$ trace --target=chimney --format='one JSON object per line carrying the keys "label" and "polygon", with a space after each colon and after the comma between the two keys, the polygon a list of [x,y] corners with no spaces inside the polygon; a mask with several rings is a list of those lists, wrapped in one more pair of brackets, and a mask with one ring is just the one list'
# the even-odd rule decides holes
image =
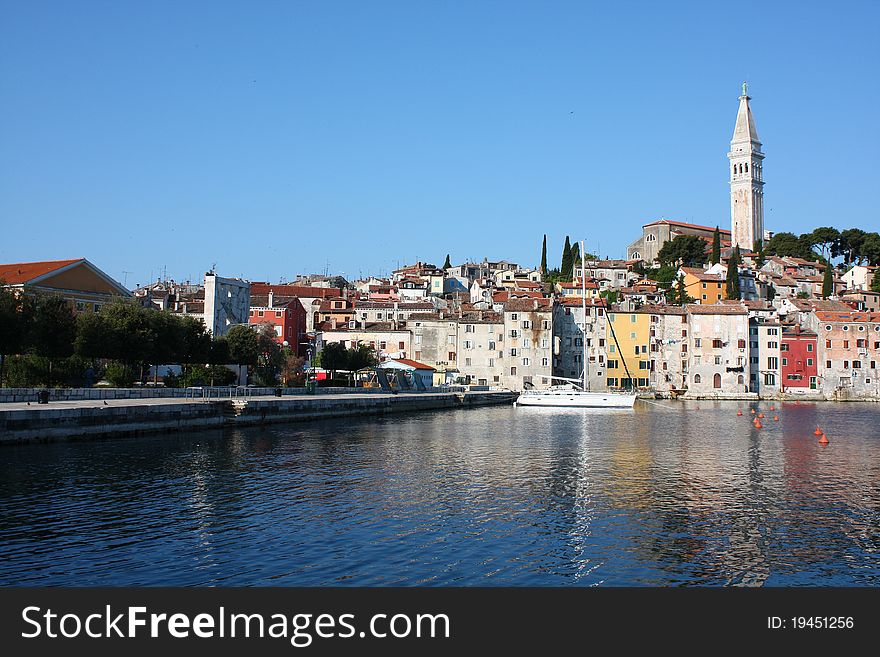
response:
{"label": "chimney", "polygon": [[335,316],[332,316],[330,322],[331,320],[331,330],[336,330],[337,326],[337,320]]}
{"label": "chimney", "polygon": [[268,308],[273,308],[274,296],[274,294],[271,288],[268,294]]}
{"label": "chimney", "polygon": [[534,299],[533,301],[534,309],[537,310],[539,306],[539,303],[537,299]]}

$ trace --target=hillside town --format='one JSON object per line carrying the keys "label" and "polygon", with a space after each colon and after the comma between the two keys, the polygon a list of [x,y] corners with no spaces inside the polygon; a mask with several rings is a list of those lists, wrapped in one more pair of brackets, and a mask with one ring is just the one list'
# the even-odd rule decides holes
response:
{"label": "hillside town", "polygon": [[[764,229],[764,154],[744,84],[728,154],[731,210],[728,229],[663,218],[643,224],[621,260],[581,252],[581,244],[566,237],[560,264],[548,265],[547,238],[535,244],[536,266],[501,260],[436,264],[420,261],[397,268],[388,276],[349,280],[339,276],[302,274],[280,283],[222,276],[211,270],[198,282],[159,279],[130,291],[86,258],[0,265],[0,285],[18,297],[43,294],[61,295],[76,314],[96,314],[121,299],[143,308],[198,320],[215,341],[241,325],[260,330],[297,361],[309,380],[322,378],[322,356],[332,344],[348,350],[366,349],[377,367],[391,365],[409,370],[433,386],[457,385],[515,390],[549,387],[585,374],[590,390],[634,389],[656,397],[866,399],[880,400],[880,275],[880,235],[857,229],[817,228],[800,236]],[[159,385],[177,376],[176,364],[151,362],[152,370],[139,378]],[[0,345],[7,359],[22,351]],[[249,383],[248,372],[238,368],[240,385]],[[573,231],[588,233],[588,224]]]}

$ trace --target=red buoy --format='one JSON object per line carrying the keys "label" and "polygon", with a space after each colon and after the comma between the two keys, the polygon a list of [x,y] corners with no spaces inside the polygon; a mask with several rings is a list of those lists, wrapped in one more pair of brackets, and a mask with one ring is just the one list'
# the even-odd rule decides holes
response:
{"label": "red buoy", "polygon": [[741,410],[738,410],[737,412],[737,416],[742,416],[743,414]]}
{"label": "red buoy", "polygon": [[758,418],[764,418],[765,416],[763,412],[757,415]]}
{"label": "red buoy", "polygon": [[826,435],[823,433],[818,442],[822,445],[826,445],[830,443]]}
{"label": "red buoy", "polygon": [[761,429],[763,425],[761,423],[759,420],[756,420],[754,424],[755,428],[760,429]]}
{"label": "red buoy", "polygon": [[779,420],[778,415],[774,415],[773,417],[773,421],[777,421],[778,422]]}
{"label": "red buoy", "polygon": [[751,409],[750,411],[753,415],[754,414],[756,413],[755,409]]}
{"label": "red buoy", "polygon": [[769,410],[773,411],[775,410],[775,406],[773,405],[771,405],[769,409]]}
{"label": "red buoy", "polygon": [[818,436],[823,435],[823,433],[821,429],[817,426],[814,432],[814,435]]}

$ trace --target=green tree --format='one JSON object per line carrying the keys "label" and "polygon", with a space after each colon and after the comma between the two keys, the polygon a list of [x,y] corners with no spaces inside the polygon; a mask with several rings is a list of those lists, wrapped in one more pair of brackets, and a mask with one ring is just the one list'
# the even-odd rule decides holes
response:
{"label": "green tree", "polygon": [[600,292],[599,296],[604,299],[607,303],[609,305],[617,303],[619,296],[619,291],[615,290],[605,290]]}
{"label": "green tree", "polygon": [[261,323],[257,328],[258,357],[255,371],[259,384],[265,386],[275,386],[284,360],[281,346],[277,341],[277,336],[274,325],[270,323]]}
{"label": "green tree", "polygon": [[834,294],[833,272],[833,268],[830,263],[826,264],[823,276],[822,293],[823,298],[827,299]]}
{"label": "green tree", "polygon": [[571,246],[569,237],[567,235],[566,237],[563,249],[561,266],[560,271],[561,280],[566,281],[570,281],[572,277],[572,273]]}
{"label": "green tree", "polygon": [[809,236],[812,248],[819,248],[819,255],[826,261],[830,261],[832,251],[838,248],[841,236],[839,231],[832,227],[818,227]]}
{"label": "green tree", "polygon": [[710,262],[714,264],[719,263],[721,258],[721,248],[720,229],[717,225],[713,233],[712,252],[711,250]]}
{"label": "green tree", "polygon": [[47,363],[46,382],[50,387],[53,383],[53,375],[52,370],[55,360],[72,356],[76,332],[76,319],[69,304],[63,297],[56,295],[41,295],[35,300],[34,317],[29,334],[29,347],[31,352],[46,359]]}
{"label": "green tree", "polygon": [[861,254],[864,241],[868,234],[866,231],[856,228],[853,228],[841,231],[839,240],[832,250],[832,256],[837,257],[841,256],[846,266],[860,262],[863,257]]}
{"label": "green tree", "polygon": [[241,379],[241,365],[255,366],[259,355],[259,343],[257,334],[249,325],[243,324],[231,326],[225,337],[228,347],[230,362],[239,366],[239,382]]}
{"label": "green tree", "polygon": [[679,235],[665,243],[658,254],[658,259],[662,265],[681,266],[695,266],[707,262],[705,244],[702,239],[693,235]]}
{"label": "green tree", "polygon": [[33,315],[33,306],[29,298],[18,295],[0,283],[0,388],[3,384],[5,360],[7,356],[21,353],[25,350],[26,338]]}
{"label": "green tree", "polygon": [[347,351],[341,342],[331,342],[325,344],[319,355],[320,361],[320,367],[331,372],[331,379],[335,378],[335,371],[341,369],[347,369],[348,363],[348,356]]}
{"label": "green tree", "polygon": [[542,276],[542,280],[545,279],[548,273],[547,262],[547,241],[546,234],[544,234],[543,238],[541,258],[541,263],[540,267]]}
{"label": "green tree", "polygon": [[765,264],[766,260],[764,253],[764,246],[762,238],[755,241],[754,247],[754,251],[756,255],[755,262],[756,268],[760,269]]}
{"label": "green tree", "polygon": [[574,278],[574,273],[575,269],[581,267],[581,260],[580,247],[578,242],[576,242],[571,245],[570,253],[570,257],[572,265],[572,278]]}
{"label": "green tree", "polygon": [[740,299],[739,268],[741,260],[739,246],[736,246],[727,264],[726,295],[728,299],[736,300]]}
{"label": "green tree", "polygon": [[374,366],[378,364],[379,360],[373,348],[367,344],[360,344],[348,350],[347,359],[347,368],[351,371],[357,371],[364,368]]}
{"label": "green tree", "polygon": [[446,257],[443,267],[443,269],[448,269],[452,267],[449,254],[447,254]]}
{"label": "green tree", "polygon": [[875,272],[871,282],[870,288],[872,291],[880,293],[880,274]]}
{"label": "green tree", "polygon": [[880,234],[873,232],[865,236],[860,249],[860,256],[866,259],[868,264],[872,266],[880,265]]}
{"label": "green tree", "polygon": [[764,253],[784,257],[788,256],[808,259],[815,259],[815,255],[812,249],[812,244],[809,235],[804,239],[789,232],[781,232],[776,234],[768,241],[764,247]]}
{"label": "green tree", "polygon": [[670,289],[670,303],[678,305],[683,305],[694,302],[694,300],[687,292],[684,274],[678,276],[676,287]]}

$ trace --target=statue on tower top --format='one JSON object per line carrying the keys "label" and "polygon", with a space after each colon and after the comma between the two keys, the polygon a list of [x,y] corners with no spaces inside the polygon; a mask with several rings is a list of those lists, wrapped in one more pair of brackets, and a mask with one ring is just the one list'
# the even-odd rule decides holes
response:
{"label": "statue on tower top", "polygon": [[745,97],[747,96],[747,83],[745,80],[742,84],[742,96]]}

